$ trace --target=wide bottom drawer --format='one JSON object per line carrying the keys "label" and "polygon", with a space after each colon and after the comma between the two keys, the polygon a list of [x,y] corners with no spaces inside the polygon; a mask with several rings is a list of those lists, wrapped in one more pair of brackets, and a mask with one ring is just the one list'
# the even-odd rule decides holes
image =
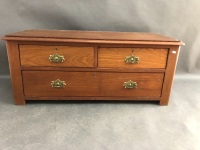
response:
{"label": "wide bottom drawer", "polygon": [[66,96],[78,97],[82,96],[89,97],[96,96],[109,97],[160,97],[161,93],[163,78],[165,73],[128,73],[94,72],[74,72],[52,71],[22,71],[23,76],[24,90],[25,97],[68,97]]}

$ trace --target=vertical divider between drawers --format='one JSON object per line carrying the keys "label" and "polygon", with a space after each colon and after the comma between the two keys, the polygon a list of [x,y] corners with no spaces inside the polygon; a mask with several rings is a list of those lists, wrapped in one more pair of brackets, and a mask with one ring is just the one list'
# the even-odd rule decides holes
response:
{"label": "vertical divider between drawers", "polygon": [[98,66],[98,46],[95,46],[94,49],[94,68],[97,68]]}

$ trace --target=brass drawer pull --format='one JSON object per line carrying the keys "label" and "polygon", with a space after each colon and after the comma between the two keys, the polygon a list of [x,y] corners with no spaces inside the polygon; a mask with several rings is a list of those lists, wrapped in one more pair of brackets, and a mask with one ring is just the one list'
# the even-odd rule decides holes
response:
{"label": "brass drawer pull", "polygon": [[130,80],[126,82],[125,81],[123,85],[124,87],[125,88],[129,89],[133,88],[137,88],[137,82],[134,82]]}
{"label": "brass drawer pull", "polygon": [[139,57],[137,57],[133,55],[129,56],[128,55],[125,59],[125,63],[133,64],[138,63],[139,63]]}
{"label": "brass drawer pull", "polygon": [[64,61],[65,60],[64,56],[60,55],[56,53],[54,54],[49,56],[49,61],[51,62],[60,63]]}
{"label": "brass drawer pull", "polygon": [[54,81],[51,81],[51,86],[56,88],[60,88],[65,87],[66,84],[65,81],[62,81],[58,79]]}

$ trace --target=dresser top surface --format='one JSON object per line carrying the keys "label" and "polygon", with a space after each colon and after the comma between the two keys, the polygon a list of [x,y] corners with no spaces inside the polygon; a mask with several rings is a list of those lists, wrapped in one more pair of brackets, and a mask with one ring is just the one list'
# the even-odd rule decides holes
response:
{"label": "dresser top surface", "polygon": [[120,32],[100,31],[92,31],[72,30],[24,30],[26,31],[17,32],[5,35],[6,36],[2,38],[5,40],[9,40],[11,38],[38,38],[57,39],[66,39],[85,40],[95,40],[104,41],[108,40],[113,41],[138,41],[157,42],[170,42],[177,43],[174,45],[182,45],[184,44],[180,41],[174,38],[169,37],[159,34],[154,33],[136,32]]}

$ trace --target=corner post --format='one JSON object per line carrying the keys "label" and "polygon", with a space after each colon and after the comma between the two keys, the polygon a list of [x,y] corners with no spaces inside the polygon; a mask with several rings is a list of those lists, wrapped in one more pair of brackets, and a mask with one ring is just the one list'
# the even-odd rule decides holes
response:
{"label": "corner post", "polygon": [[20,64],[20,56],[18,47],[18,43],[14,41],[6,41],[7,52],[9,61],[10,74],[11,78],[12,86],[13,91],[14,101],[16,105],[25,105],[25,99],[24,95],[23,88],[22,74]]}
{"label": "corner post", "polygon": [[168,57],[167,61],[165,74],[164,79],[162,91],[160,102],[160,105],[165,106],[163,105],[168,105],[171,89],[172,87],[173,79],[176,67],[178,55],[179,55],[180,46],[171,46],[169,49]]}

